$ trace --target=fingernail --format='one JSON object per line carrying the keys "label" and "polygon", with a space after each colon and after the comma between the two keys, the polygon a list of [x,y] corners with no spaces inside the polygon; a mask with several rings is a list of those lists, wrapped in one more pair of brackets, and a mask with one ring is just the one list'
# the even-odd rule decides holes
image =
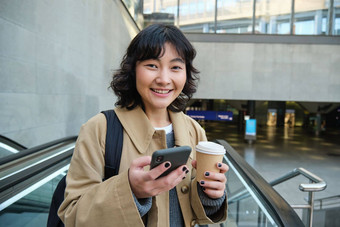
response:
{"label": "fingernail", "polygon": [[203,186],[205,182],[203,180],[199,182],[202,184]]}
{"label": "fingernail", "polygon": [[189,171],[190,170],[186,170],[185,174],[186,172],[186,175]]}
{"label": "fingernail", "polygon": [[186,177],[185,176],[182,178],[183,181]]}
{"label": "fingernail", "polygon": [[205,172],[205,176],[209,176],[210,175],[209,172]]}
{"label": "fingernail", "polygon": [[188,169],[184,166],[183,168],[182,168],[183,173],[184,172]]}
{"label": "fingernail", "polygon": [[218,163],[218,167],[222,167],[222,164],[220,163]]}
{"label": "fingernail", "polygon": [[205,191],[205,189],[206,188],[202,187],[202,190]]}
{"label": "fingernail", "polygon": [[164,166],[166,167],[164,168],[169,168],[170,167],[170,163],[168,162],[166,162]]}

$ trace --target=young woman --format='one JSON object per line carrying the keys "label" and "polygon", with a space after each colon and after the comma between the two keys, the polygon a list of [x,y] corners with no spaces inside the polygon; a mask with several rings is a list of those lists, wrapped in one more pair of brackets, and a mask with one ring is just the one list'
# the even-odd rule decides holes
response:
{"label": "young woman", "polygon": [[[228,170],[228,166],[222,163],[216,163],[221,173],[206,173],[206,178],[211,180],[198,183],[195,178],[195,147],[199,141],[206,141],[205,133],[198,123],[181,112],[196,90],[196,75],[198,71],[193,67],[192,63],[196,53],[192,46],[179,29],[173,26],[157,25],[151,25],[139,33],[131,42],[123,59],[119,70],[114,74],[111,86],[118,98],[115,111],[123,127],[123,146],[119,174],[103,182],[106,129],[106,120],[104,114],[98,114],[82,126],[67,176],[67,185],[65,193],[65,199],[59,210],[59,214],[66,226],[193,226],[197,224],[208,224],[225,220],[227,215],[227,207],[225,189],[226,178],[224,173]],[[172,163],[166,162],[151,170],[149,168],[152,153],[156,150],[183,145],[192,146],[192,151],[188,163],[176,169],[166,176],[157,178],[170,167]]]}

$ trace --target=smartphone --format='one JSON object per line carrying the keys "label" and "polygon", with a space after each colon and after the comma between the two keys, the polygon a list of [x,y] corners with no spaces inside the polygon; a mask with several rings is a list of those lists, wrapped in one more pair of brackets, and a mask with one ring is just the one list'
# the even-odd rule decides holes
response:
{"label": "smartphone", "polygon": [[157,178],[164,176],[168,174],[172,171],[176,169],[180,166],[186,164],[188,159],[191,152],[191,147],[187,146],[179,146],[181,147],[176,147],[158,150],[153,153],[152,156],[151,165],[151,169],[167,161],[171,162],[171,167],[161,175]]}

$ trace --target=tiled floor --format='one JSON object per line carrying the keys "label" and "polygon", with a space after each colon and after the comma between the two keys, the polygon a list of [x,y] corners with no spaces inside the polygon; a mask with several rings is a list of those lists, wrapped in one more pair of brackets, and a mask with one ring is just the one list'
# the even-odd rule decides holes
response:
{"label": "tiled floor", "polygon": [[[226,122],[206,122],[201,125],[206,129],[207,135],[209,140],[216,139],[224,139],[257,171],[269,182],[282,176],[296,168],[301,167],[311,172],[324,180],[327,184],[327,188],[323,191],[315,193],[315,199],[323,198],[336,195],[340,195],[340,129],[334,130],[327,130],[319,136],[300,127],[292,128],[285,127],[279,128],[266,126],[257,128],[257,139],[255,143],[251,145],[247,144],[244,140],[244,132],[238,132],[237,126]],[[299,191],[299,184],[304,183],[309,183],[309,180],[300,175],[274,187],[289,204],[306,204],[308,193]]]}

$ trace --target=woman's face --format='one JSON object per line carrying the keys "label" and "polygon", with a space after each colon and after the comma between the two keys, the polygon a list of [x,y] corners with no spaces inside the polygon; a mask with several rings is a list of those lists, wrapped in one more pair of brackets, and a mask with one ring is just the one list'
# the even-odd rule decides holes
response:
{"label": "woman's face", "polygon": [[183,59],[179,55],[171,43],[165,43],[164,48],[164,54],[160,58],[141,61],[136,63],[136,88],[142,99],[146,112],[153,111],[157,111],[161,109],[166,109],[179,95],[183,89],[186,81],[186,65]]}

